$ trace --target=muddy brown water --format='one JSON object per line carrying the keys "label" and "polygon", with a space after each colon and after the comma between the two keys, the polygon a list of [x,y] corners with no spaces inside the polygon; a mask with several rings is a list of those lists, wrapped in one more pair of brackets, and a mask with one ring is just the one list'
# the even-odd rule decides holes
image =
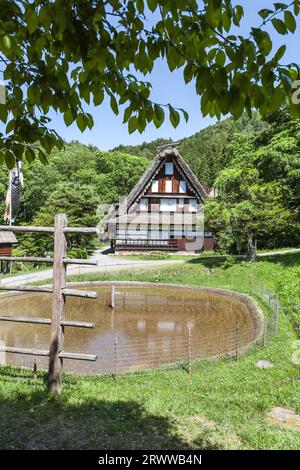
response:
{"label": "muddy brown water", "polygon": [[[188,360],[189,354],[192,359],[210,357],[234,352],[237,347],[245,347],[254,340],[256,333],[255,322],[246,304],[239,299],[219,293],[173,287],[154,286],[116,286],[116,308],[111,310],[111,285],[83,287],[98,291],[98,299],[67,298],[65,319],[86,321],[95,323],[95,329],[65,328],[65,351],[98,355],[96,362],[64,360],[64,370],[79,373],[98,373],[136,370]],[[0,321],[0,345],[23,348],[49,349],[50,325],[24,324]],[[0,315],[13,315],[43,317],[51,318],[51,294],[25,294],[0,299]],[[34,356],[29,356],[0,352],[0,362],[30,366],[34,361]],[[47,358],[37,357],[36,361],[39,368],[47,368]]]}

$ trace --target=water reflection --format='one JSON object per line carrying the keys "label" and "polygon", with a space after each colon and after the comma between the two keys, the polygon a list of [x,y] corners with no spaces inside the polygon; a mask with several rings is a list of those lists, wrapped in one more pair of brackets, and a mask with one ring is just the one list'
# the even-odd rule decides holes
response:
{"label": "water reflection", "polygon": [[[111,372],[151,367],[187,359],[191,347],[193,357],[206,357],[220,354],[234,350],[238,341],[239,347],[253,341],[254,335],[253,321],[245,304],[232,297],[195,290],[160,287],[126,286],[117,286],[116,303],[115,311],[110,308],[111,292],[109,285],[97,289],[99,296],[97,300],[74,298],[68,298],[66,306],[66,319],[92,322],[96,324],[96,328],[91,330],[68,327],[65,332],[65,351],[99,355],[95,363],[65,360],[65,370],[84,373]],[[34,348],[37,343],[39,349],[49,349],[50,327],[46,325],[34,325],[6,322],[0,322],[0,344],[17,347]],[[45,317],[51,318],[51,295],[27,294],[22,296],[8,297],[0,300],[0,314]],[[0,363],[20,363],[30,360],[19,355],[0,353]],[[38,358],[38,366],[47,368],[47,358]],[[237,338],[236,329],[237,321],[240,326]]]}

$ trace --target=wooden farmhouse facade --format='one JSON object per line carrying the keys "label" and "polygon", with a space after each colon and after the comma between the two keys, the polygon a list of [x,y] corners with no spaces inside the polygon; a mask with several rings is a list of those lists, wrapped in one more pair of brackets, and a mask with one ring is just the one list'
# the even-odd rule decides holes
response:
{"label": "wooden farmhouse facade", "polygon": [[113,206],[105,221],[105,229],[114,251],[184,251],[197,252],[214,250],[215,240],[212,233],[205,233],[204,228],[204,204],[209,196],[190,168],[181,156],[178,150],[171,146],[165,146],[159,152],[148,169],[140,179],[127,198],[118,205]]}
{"label": "wooden farmhouse facade", "polygon": [[[6,256],[12,256],[12,250],[14,246],[18,243],[16,238],[13,232],[7,231],[0,231],[0,255],[1,257]],[[8,272],[9,268],[9,261],[1,260],[0,263],[0,272],[3,273]]]}

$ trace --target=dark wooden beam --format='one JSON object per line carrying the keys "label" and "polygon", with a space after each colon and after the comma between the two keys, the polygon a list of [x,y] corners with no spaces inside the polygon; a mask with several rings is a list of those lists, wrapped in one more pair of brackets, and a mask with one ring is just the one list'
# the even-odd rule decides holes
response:
{"label": "dark wooden beam", "polygon": [[[51,323],[51,319],[41,317],[41,318],[37,317],[15,316],[0,316],[0,321],[5,321],[21,323],[40,324],[50,325]],[[93,323],[84,322],[80,321],[69,321],[63,320],[61,323],[62,326],[74,327],[85,328],[95,328],[95,324]]]}
{"label": "dark wooden beam", "polygon": [[48,227],[28,226],[15,226],[1,225],[0,227],[0,231],[22,232],[31,232],[50,233],[54,233],[54,228],[52,227]]}
{"label": "dark wooden beam", "polygon": [[62,294],[66,296],[81,297],[85,298],[96,299],[97,297],[97,293],[92,291],[85,291],[74,289],[73,289],[66,288],[62,289]]}
{"label": "dark wooden beam", "polygon": [[27,292],[46,293],[52,293],[52,287],[30,286],[9,286],[1,285],[0,283],[0,290],[7,291],[16,291]]}
{"label": "dark wooden beam", "polygon": [[[0,352],[5,352],[15,354],[31,355],[36,356],[40,356],[49,357],[50,353],[46,350],[41,350],[22,348],[10,347],[4,346],[0,346]],[[75,353],[70,353],[62,351],[58,354],[61,359],[66,359],[92,361],[96,361],[97,357],[96,355],[92,355]]]}
{"label": "dark wooden beam", "polygon": [[81,234],[97,234],[99,233],[99,229],[95,227],[67,227],[63,230],[65,234],[73,233],[74,234],[78,233]]}
{"label": "dark wooden beam", "polygon": [[0,261],[22,262],[37,263],[53,264],[53,258],[46,258],[32,257],[28,257],[8,256],[0,256]]}

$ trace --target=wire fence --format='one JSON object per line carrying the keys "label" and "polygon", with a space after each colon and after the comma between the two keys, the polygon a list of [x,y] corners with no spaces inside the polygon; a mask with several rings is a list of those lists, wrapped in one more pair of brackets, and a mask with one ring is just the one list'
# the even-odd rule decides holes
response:
{"label": "wire fence", "polygon": [[[252,316],[250,323],[245,323],[238,320],[230,327],[225,326],[215,332],[208,326],[199,334],[197,321],[193,324],[193,328],[187,328],[178,335],[166,334],[162,337],[143,340],[139,339],[129,340],[116,332],[111,339],[111,343],[104,348],[100,357],[102,372],[115,374],[123,372],[157,368],[163,366],[184,366],[188,372],[192,371],[193,363],[198,360],[226,356],[234,360],[247,351],[251,345],[257,344],[264,348],[278,331],[279,313],[279,303],[278,296],[270,288],[260,281],[256,280],[251,285],[252,295],[260,300],[267,308],[264,315],[258,316]],[[116,307],[122,301],[120,297],[116,295]]]}
{"label": "wire fence", "polygon": [[[264,314],[260,315],[252,315],[249,321],[245,322],[238,318],[228,324],[224,321],[220,327],[215,329],[208,322],[206,326],[200,321],[195,320],[192,326],[187,323],[182,327],[180,333],[169,332],[168,329],[158,334],[147,337],[138,334],[134,337],[128,337],[112,327],[105,337],[105,341],[99,341],[94,350],[89,349],[89,353],[95,353],[98,357],[93,369],[86,372],[109,374],[151,369],[163,367],[183,366],[188,372],[192,372],[195,361],[211,358],[227,357],[235,361],[255,343],[264,348],[278,331],[280,305],[278,295],[257,277],[240,274],[221,277],[216,277],[210,269],[199,274],[198,287],[211,290],[217,288],[227,290],[227,298],[232,297],[232,306],[236,297],[230,293],[235,291],[237,296],[245,294],[257,300],[263,308]],[[110,281],[111,277],[123,277],[134,282],[139,282],[146,279],[151,282],[164,283],[172,285],[179,280],[183,284],[190,284],[191,273],[186,271],[182,266],[175,266],[171,273],[163,269],[136,268],[132,265],[128,267],[127,274],[123,271],[108,272],[104,274],[103,279],[111,288],[110,303],[117,313],[119,304],[128,302],[128,308],[135,304],[135,308],[143,302],[140,293],[132,291],[128,301],[128,292],[126,298],[117,281]],[[25,369],[29,366],[35,377],[37,369],[44,368],[43,359],[32,356],[19,361],[19,365]],[[170,297],[160,297],[160,308],[167,310],[171,308]],[[181,304],[185,306],[193,304],[194,300],[187,294]],[[33,347],[41,348],[41,340],[36,335],[33,339]],[[182,290],[192,289],[189,285],[181,285]],[[154,295],[159,284],[155,284],[152,289]],[[82,370],[69,368],[66,360],[67,369],[77,372]],[[180,297],[174,300],[180,303]]]}

